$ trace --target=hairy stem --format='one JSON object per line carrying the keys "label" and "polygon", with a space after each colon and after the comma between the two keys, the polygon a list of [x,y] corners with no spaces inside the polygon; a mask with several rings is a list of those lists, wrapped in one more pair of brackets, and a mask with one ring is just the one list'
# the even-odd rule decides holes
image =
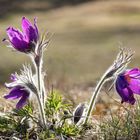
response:
{"label": "hairy stem", "polygon": [[37,97],[39,105],[40,115],[41,119],[40,119],[42,122],[44,128],[46,128],[46,121],[44,109],[41,101],[39,96],[37,94]]}
{"label": "hairy stem", "polygon": [[38,90],[40,94],[39,93],[40,98],[42,98],[42,94],[41,85],[41,70],[40,65],[35,66],[37,67],[36,70],[38,83]]}
{"label": "hairy stem", "polygon": [[97,85],[93,93],[92,97],[90,101],[89,108],[88,107],[87,113],[85,117],[86,117],[83,124],[85,124],[83,125],[87,124],[89,117],[95,105],[97,98],[102,87],[106,81],[107,79],[112,78],[114,74],[118,74],[122,72],[127,66],[131,59],[133,55],[133,52],[130,51],[122,48],[118,54],[114,62],[113,63],[107,70],[103,75]]}
{"label": "hairy stem", "polygon": [[105,72],[103,76],[102,76],[95,89],[92,95],[92,97],[90,101],[89,107],[87,113],[85,117],[86,117],[83,124],[85,124],[83,125],[87,124],[89,117],[94,107],[98,96],[101,89],[107,78],[108,72],[109,71]]}
{"label": "hairy stem", "polygon": [[37,97],[39,105],[41,119],[44,127],[46,127],[46,121],[45,117],[44,106],[42,98],[42,94],[41,81],[41,69],[40,65],[36,65],[37,68],[36,68],[38,83],[38,93]]}

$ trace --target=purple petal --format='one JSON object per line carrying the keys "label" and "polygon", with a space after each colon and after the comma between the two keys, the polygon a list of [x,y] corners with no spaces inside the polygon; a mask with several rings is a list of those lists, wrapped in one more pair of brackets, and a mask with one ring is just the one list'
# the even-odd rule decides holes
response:
{"label": "purple petal", "polygon": [[6,30],[8,34],[10,40],[14,39],[12,38],[14,37],[19,38],[17,39],[22,40],[24,37],[22,33],[18,30],[12,27],[8,27],[10,28],[6,28],[8,29]]}
{"label": "purple petal", "polygon": [[124,75],[122,74],[121,74],[117,77],[117,81],[116,82],[121,89],[122,87],[122,89],[127,87],[128,86],[128,82],[126,80]]}
{"label": "purple petal", "polygon": [[38,36],[38,30],[36,26],[36,22],[35,25],[35,27],[33,27],[33,26],[29,20],[27,18],[23,17],[22,20],[22,29],[29,42],[35,41],[36,42],[37,42]]}
{"label": "purple petal", "polygon": [[25,90],[24,89],[24,94],[23,95],[17,104],[16,107],[18,109],[22,108],[23,106],[27,104],[27,100],[29,97],[29,93]]}
{"label": "purple petal", "polygon": [[127,87],[122,87],[121,83],[119,79],[117,79],[116,84],[116,89],[118,93],[122,99],[122,103],[125,102],[129,103],[133,105],[135,103],[135,99],[133,93],[131,89]]}
{"label": "purple petal", "polygon": [[11,74],[10,80],[11,79],[13,81],[17,81],[17,78],[15,74]]}
{"label": "purple petal", "polygon": [[128,69],[124,75],[126,82],[127,80],[128,86],[130,89],[131,89],[133,93],[140,94],[140,70],[138,68],[134,68],[134,69],[129,70]]}
{"label": "purple petal", "polygon": [[37,25],[37,18],[34,18],[34,25],[36,32],[37,36],[37,40],[39,37],[39,33]]}
{"label": "purple petal", "polygon": [[19,51],[24,52],[29,49],[29,45],[27,44],[29,44],[22,33],[18,30],[15,29],[11,27],[10,26],[7,30],[7,34],[9,38],[10,41],[15,49]]}
{"label": "purple petal", "polygon": [[125,75],[129,75],[131,77],[138,77],[136,78],[140,77],[140,69],[136,68],[132,68],[134,69],[128,70],[126,71]]}
{"label": "purple petal", "polygon": [[23,91],[21,87],[19,86],[14,88],[9,92],[9,94],[4,96],[5,99],[16,99],[21,97],[22,95],[23,97]]}
{"label": "purple petal", "polygon": [[140,79],[131,78],[129,83],[129,87],[135,94],[139,94],[140,96]]}

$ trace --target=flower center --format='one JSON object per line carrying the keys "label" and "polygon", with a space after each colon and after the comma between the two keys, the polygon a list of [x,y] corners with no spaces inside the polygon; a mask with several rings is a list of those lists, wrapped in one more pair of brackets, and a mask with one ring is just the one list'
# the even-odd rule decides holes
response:
{"label": "flower center", "polygon": [[130,83],[131,79],[131,78],[128,74],[124,76],[126,77],[125,78],[128,83]]}

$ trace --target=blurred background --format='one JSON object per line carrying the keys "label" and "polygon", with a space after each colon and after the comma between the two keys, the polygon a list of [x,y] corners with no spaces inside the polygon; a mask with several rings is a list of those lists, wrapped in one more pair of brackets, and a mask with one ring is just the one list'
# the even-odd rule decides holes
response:
{"label": "blurred background", "polygon": [[[112,62],[118,51],[120,42],[122,43],[124,47],[132,48],[136,52],[135,56],[129,67],[139,67],[140,61],[140,1],[136,0],[103,0],[105,1],[97,0],[0,0],[0,39],[7,37],[5,31],[7,27],[12,26],[21,29],[21,20],[24,15],[33,22],[34,17],[38,17],[38,27],[42,33],[46,31],[53,33],[53,38],[52,36],[51,42],[45,55],[44,66],[44,70],[47,71],[47,77],[46,81],[49,85],[53,85],[57,88],[67,92],[66,93],[70,90],[71,93],[73,89],[85,89],[90,87],[94,87],[100,77]],[[23,63],[30,62],[30,60],[23,54],[11,51],[11,49],[6,47],[6,44],[1,41],[0,44],[0,83],[2,84],[9,79],[10,74],[17,71],[21,68]],[[78,91],[79,97],[88,95]],[[88,94],[90,93],[86,90]]]}

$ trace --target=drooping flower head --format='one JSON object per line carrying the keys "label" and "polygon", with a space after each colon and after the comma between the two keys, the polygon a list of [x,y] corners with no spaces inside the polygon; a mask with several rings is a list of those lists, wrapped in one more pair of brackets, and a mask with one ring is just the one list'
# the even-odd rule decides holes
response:
{"label": "drooping flower head", "polygon": [[19,70],[21,71],[21,74],[19,75],[16,73],[11,75],[10,79],[13,81],[11,83],[7,83],[5,84],[6,86],[10,91],[7,95],[4,96],[5,99],[10,99],[14,100],[15,99],[19,99],[18,104],[17,102],[16,108],[19,109],[23,107],[23,106],[27,104],[27,100],[28,100],[32,93],[37,94],[37,90],[35,85],[35,81],[33,77],[32,72],[30,65],[23,65],[23,69]]}
{"label": "drooping flower head", "polygon": [[134,94],[136,94],[140,95],[140,69],[136,68],[128,70],[127,70],[120,74],[118,76],[115,84],[116,88],[116,89],[118,93],[122,99],[122,103],[125,102],[129,103],[133,105],[135,102]]}
{"label": "drooping flower head", "polygon": [[[27,104],[27,100],[28,100],[30,94],[28,90],[24,89],[26,88],[19,85],[12,86],[12,84],[6,84],[6,87],[10,89],[10,92],[6,95],[3,97],[6,99],[13,99],[11,100],[19,99],[18,103],[16,104],[16,108],[19,109],[23,107],[23,106]],[[11,77],[12,82],[16,82],[16,80],[17,80],[15,75],[12,74]]]}
{"label": "drooping flower head", "polygon": [[32,51],[35,50],[35,45],[37,42],[39,38],[38,28],[37,27],[36,23],[36,19],[34,19],[34,25],[32,25],[32,24],[27,18],[23,17],[22,20],[22,33],[20,30],[16,29],[13,27],[11,27],[7,28],[7,34],[9,38],[9,40],[12,46],[17,50],[21,52],[27,53]]}

